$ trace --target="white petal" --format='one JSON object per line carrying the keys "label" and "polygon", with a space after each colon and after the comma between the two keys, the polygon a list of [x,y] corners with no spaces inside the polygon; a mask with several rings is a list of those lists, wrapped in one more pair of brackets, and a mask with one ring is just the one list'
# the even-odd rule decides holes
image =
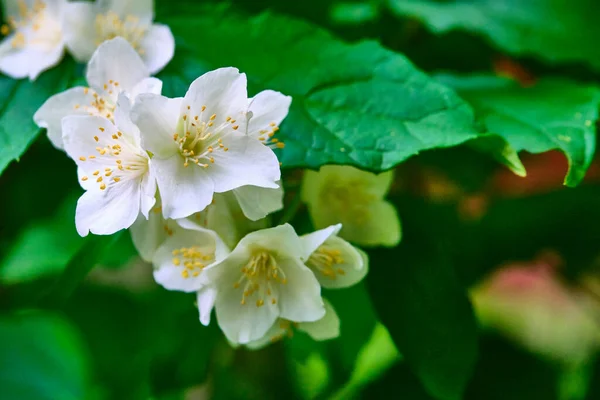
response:
{"label": "white petal", "polygon": [[4,40],[0,46],[0,71],[5,74],[15,79],[19,79],[27,77],[33,81],[44,71],[58,64],[64,55],[64,48],[62,42],[53,48],[48,50],[44,50],[29,46],[21,48],[12,48],[11,41],[13,36],[10,36]]}
{"label": "white petal", "polygon": [[36,60],[37,64],[30,65],[29,74],[29,79],[32,81],[36,79],[43,72],[59,64],[62,59],[64,55],[64,47],[62,42],[55,47],[48,51],[41,52],[41,56]]}
{"label": "white petal", "polygon": [[[169,290],[177,290],[187,292],[194,292],[199,290],[206,281],[202,276],[202,269],[215,261],[216,242],[218,238],[216,234],[208,230],[192,230],[178,229],[170,236],[166,240],[158,249],[155,254],[152,261],[155,267],[154,274],[155,280],[164,287]],[[206,260],[200,259],[189,259],[180,254],[179,249],[195,247],[202,255],[210,258]],[[194,261],[199,262],[204,266],[189,268],[184,265],[185,261]]]}
{"label": "white petal", "polygon": [[37,55],[31,48],[13,48],[12,41],[14,36],[10,35],[0,42],[0,72],[14,79],[20,79],[28,77],[28,65],[30,64],[30,60],[34,60]]}
{"label": "white petal", "polygon": [[338,337],[340,334],[340,321],[338,316],[330,302],[324,299],[325,311],[324,317],[314,322],[303,322],[298,324],[298,329],[303,331],[310,335],[315,340],[320,341],[332,339]]}
{"label": "white petal", "polygon": [[278,319],[267,332],[263,337],[257,340],[247,343],[246,347],[253,350],[258,350],[281,339],[290,332],[291,326],[290,322],[282,319]]}
{"label": "white petal", "polygon": [[[117,134],[117,129],[111,121],[103,117],[84,115],[70,115],[62,119],[63,143],[65,151],[90,178],[95,170],[103,171],[105,167],[114,167],[114,161],[110,166],[105,159],[98,157],[97,147],[102,146],[105,142],[109,141],[113,134]],[[95,155],[97,158],[90,158],[89,155]],[[98,142],[95,140],[95,136],[99,138]]]}
{"label": "white petal", "polygon": [[124,93],[119,93],[118,99],[116,107],[114,113],[114,120],[115,124],[120,131],[125,132],[131,137],[136,147],[140,147],[140,143],[141,141],[139,128],[131,120],[131,102],[128,96]]}
{"label": "white petal", "polygon": [[316,321],[324,316],[325,310],[321,296],[321,288],[313,272],[302,263],[300,259],[292,258],[277,257],[277,262],[284,272],[287,284],[280,286],[279,300],[280,316],[285,319],[297,322],[305,322]]}
{"label": "white petal", "polygon": [[[4,14],[5,20],[8,17],[13,17],[17,18],[20,17],[20,5],[22,2],[22,0],[4,0],[2,3]],[[25,4],[29,9],[33,4],[33,0],[25,0]]]}
{"label": "white petal", "polygon": [[172,32],[168,26],[160,24],[153,24],[142,40],[140,44],[142,51],[142,57],[151,74],[155,74],[166,66],[173,57],[175,49],[175,41]]}
{"label": "white petal", "polygon": [[320,230],[307,234],[301,236],[300,239],[302,243],[303,247],[303,253],[301,257],[303,260],[307,260],[311,254],[329,238],[334,235],[338,234],[342,227],[342,224],[336,224]]}
{"label": "white petal", "polygon": [[373,204],[366,210],[367,216],[364,220],[359,223],[344,223],[342,230],[340,232],[340,236],[349,241],[362,246],[383,246],[394,247],[401,241],[401,229],[400,222],[397,211],[393,205],[386,201],[380,201]]}
{"label": "white petal", "polygon": [[88,175],[82,168],[78,167],[77,170],[78,182],[79,180],[80,185],[84,190],[88,190],[96,187],[97,183],[93,180],[85,179],[83,178]]}
{"label": "white petal", "polygon": [[222,285],[219,289],[215,305],[217,320],[226,337],[231,341],[236,343],[243,344],[262,338],[277,319],[279,312],[277,304],[266,303],[260,307],[252,303],[241,304],[241,290],[233,288],[233,281],[228,285]]}
{"label": "white petal", "polygon": [[162,90],[163,83],[159,78],[149,77],[151,78],[146,78],[141,81],[132,89],[131,94],[131,99],[134,101],[139,94],[146,93],[150,93],[160,95]]}
{"label": "white petal", "polygon": [[148,70],[143,61],[138,54],[125,39],[117,36],[116,38],[103,42],[94,53],[87,67],[86,77],[89,85],[100,93],[104,93],[109,96],[108,91],[118,92],[119,90],[131,93],[135,86],[150,75]]}
{"label": "white petal", "polygon": [[62,13],[64,9],[65,4],[69,3],[68,2],[67,0],[44,0],[44,2],[46,6],[46,10],[52,18],[59,19],[62,17]]}
{"label": "white petal", "polygon": [[130,228],[131,237],[134,245],[141,257],[144,261],[151,262],[157,249],[164,243],[168,236],[168,232],[173,232],[176,228],[177,224],[172,220],[166,220],[162,217],[161,208],[157,206],[148,213],[148,220],[140,214],[135,222]]}
{"label": "white petal", "polygon": [[203,168],[193,164],[188,167],[184,167],[184,161],[178,153],[169,158],[162,159],[155,156],[151,161],[151,167],[157,179],[158,187],[162,197],[162,207],[164,217],[174,219],[185,218],[197,212],[201,211],[211,203],[214,191],[213,182]]}
{"label": "white petal", "polygon": [[[219,292],[224,287],[233,287],[233,284],[239,279],[242,267],[247,264],[252,254],[246,246],[240,246],[239,243],[237,247],[222,260],[213,264],[205,269],[203,273],[206,284],[216,287]],[[239,290],[235,296],[240,300],[242,299]]]}
{"label": "white petal", "polygon": [[[85,188],[89,191],[81,198],[78,210],[78,223],[81,228],[80,232],[87,233],[88,227],[93,233],[104,234],[115,233],[114,229],[127,228],[136,220],[142,201],[147,208],[153,199],[144,200],[146,196],[153,196],[154,183],[143,181],[148,172],[146,165],[148,159],[142,154],[140,149],[133,146],[133,138],[123,131],[119,137],[116,126],[105,118],[93,116],[82,116],[76,115],[63,118],[62,124],[65,152],[77,163],[80,180],[86,180]],[[114,146],[116,142],[121,145],[119,156],[105,150],[109,146]],[[103,212],[107,212],[106,223],[101,221]],[[114,218],[122,219],[121,224],[110,220]],[[126,169],[131,165],[140,166],[131,170]],[[123,164],[118,163],[122,158]],[[104,223],[108,226],[103,228]]]}
{"label": "white petal", "polygon": [[63,148],[61,121],[64,116],[71,115],[84,115],[88,113],[80,105],[89,105],[93,100],[92,92],[88,89],[83,87],[75,87],[50,97],[46,101],[37,111],[34,116],[34,120],[40,128],[46,128],[48,137],[54,146],[59,149]]}
{"label": "white petal", "polygon": [[286,96],[279,92],[270,90],[266,90],[259,93],[249,101],[249,107],[248,111],[252,114],[249,119],[247,132],[251,137],[258,138],[265,135],[260,132],[265,131],[271,132],[273,129],[273,125],[278,126],[283,120],[287,116],[292,99],[290,96]]}
{"label": "white petal", "polygon": [[[342,239],[336,236],[332,236],[326,240],[324,244],[320,247],[306,263],[306,264],[314,273],[322,287],[331,289],[349,287],[361,281],[368,272],[368,257],[364,252]],[[317,259],[320,252],[326,255],[328,251],[334,250],[337,254],[329,259],[338,259],[340,263],[324,264]]]}
{"label": "white petal", "polygon": [[66,45],[70,52],[77,61],[82,62],[87,62],[92,56],[97,46],[95,25],[97,10],[97,5],[91,2],[76,1],[78,2],[67,2],[63,7],[63,34]]}
{"label": "white petal", "polygon": [[142,143],[143,148],[153,153],[156,157],[167,158],[179,152],[178,146],[173,139],[173,135],[176,131],[177,124],[180,117],[179,112],[182,98],[170,99],[159,95],[146,93],[139,95],[135,100],[131,113],[131,118],[141,131]]}
{"label": "white petal", "polygon": [[254,247],[258,244],[263,248],[286,257],[296,258],[299,260],[302,253],[302,244],[293,227],[289,224],[284,224],[275,227],[252,232],[247,235],[241,240],[236,248],[243,248]]}
{"label": "white petal", "polygon": [[233,248],[238,243],[240,234],[237,225],[237,219],[235,214],[239,214],[239,209],[235,210],[235,199],[230,199],[231,193],[214,194],[212,203],[205,208],[202,212],[198,212],[187,218],[190,223],[198,225],[208,229],[214,230],[224,241],[227,245]]}
{"label": "white petal", "polygon": [[283,189],[281,186],[277,189],[263,188],[255,186],[243,186],[232,190],[238,202],[241,209],[246,217],[254,221],[265,217],[269,214],[283,208]]}
{"label": "white petal", "polygon": [[[39,0],[3,0],[3,4],[4,16],[6,20],[8,16],[16,18],[17,20],[21,18],[21,8],[24,4],[30,11]],[[52,16],[57,17],[64,3],[66,3],[66,0],[44,0],[43,2],[46,7],[45,10],[49,12]]]}
{"label": "white petal", "polygon": [[87,236],[88,232],[99,235],[110,235],[120,230],[130,227],[135,221],[139,213],[140,203],[140,186],[138,181],[134,180],[126,180],[117,185],[109,186],[105,191],[95,190],[89,190],[81,196],[77,204],[75,220],[78,233],[82,236]]}
{"label": "white petal", "polygon": [[150,24],[154,17],[153,6],[154,0],[97,0],[98,8],[105,11],[110,11],[118,15],[122,19],[128,16],[133,16],[139,18],[140,24],[145,25]]}
{"label": "white petal", "polygon": [[148,220],[151,211],[156,203],[156,197],[157,187],[156,178],[153,173],[153,169],[149,169],[148,173],[144,174],[141,184],[140,191],[141,189],[140,198],[140,211],[143,216]]}
{"label": "white petal", "polygon": [[274,182],[280,180],[280,168],[278,159],[272,150],[258,141],[247,136],[230,136],[223,140],[224,145],[228,147],[229,151],[216,151],[212,154],[215,161],[207,169],[215,184],[215,192],[225,192],[243,186],[249,185],[274,189],[279,186]]}
{"label": "white petal", "polygon": [[204,286],[197,291],[197,301],[199,313],[199,317],[200,321],[204,326],[208,326],[210,322],[211,313],[215,303],[217,294],[217,290],[210,286]]}
{"label": "white petal", "polygon": [[214,125],[218,126],[226,122],[227,116],[236,120],[239,127],[240,132],[246,132],[246,118],[244,118],[247,107],[246,75],[241,73],[235,68],[227,67],[208,72],[193,81],[186,94],[182,106],[182,112],[186,112],[189,105],[190,109],[190,115],[201,115],[203,107],[206,107],[204,113],[210,116],[215,114]]}
{"label": "white petal", "polygon": [[215,244],[215,263],[220,262],[228,256],[230,252],[229,248],[218,234],[214,230],[201,227],[187,219],[177,219],[176,222],[180,227],[186,230],[194,230],[202,232],[207,232],[214,238]]}

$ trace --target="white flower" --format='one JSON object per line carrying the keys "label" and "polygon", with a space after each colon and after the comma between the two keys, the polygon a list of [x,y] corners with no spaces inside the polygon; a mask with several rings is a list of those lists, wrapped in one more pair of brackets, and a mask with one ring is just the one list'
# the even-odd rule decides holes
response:
{"label": "white flower", "polygon": [[0,44],[0,71],[13,78],[18,79],[27,77],[31,80],[35,80],[40,73],[58,64],[64,55],[64,43],[61,22],[62,12],[67,0],[4,0],[4,13],[8,23],[1,28],[2,34],[7,36]]}
{"label": "white flower", "polygon": [[264,218],[268,215],[283,208],[283,196],[284,192],[280,182],[275,182],[280,186],[274,189],[255,186],[241,186],[231,191],[234,196],[236,201],[244,216],[252,221],[257,221]]}
{"label": "white flower", "polygon": [[76,229],[81,236],[86,236],[90,230],[93,234],[111,234],[131,226],[141,212],[146,218],[155,201],[156,184],[149,167],[149,156],[140,146],[139,129],[129,120],[130,102],[125,95],[121,93],[114,114],[115,124],[103,117],[95,116],[69,116],[64,118],[62,126],[65,151],[77,164],[82,185],[86,191],[78,201],[76,212]]}
{"label": "white flower", "polygon": [[144,148],[153,153],[153,166],[162,198],[164,218],[183,218],[202,210],[211,203],[214,193],[223,193],[246,185],[267,188],[278,188],[277,182],[280,178],[279,162],[271,149],[246,134],[247,120],[246,116],[248,101],[246,89],[246,76],[234,68],[222,68],[205,74],[194,81],[183,99],[169,99],[158,95],[144,94],[139,96],[132,110],[132,120],[140,127]]}
{"label": "white flower", "polygon": [[368,271],[368,257],[364,252],[337,236],[342,227],[341,223],[330,227],[299,237],[306,251],[303,256],[306,260],[306,264],[314,273],[322,287],[331,289],[348,287],[354,285],[364,278]]}
{"label": "white flower", "polygon": [[224,260],[204,269],[202,275],[213,292],[205,298],[199,296],[198,302],[201,310],[209,310],[213,300],[219,325],[229,340],[234,343],[245,344],[262,338],[272,326],[278,318],[299,322],[312,322],[323,318],[325,310],[320,291],[320,285],[311,270],[304,265],[304,261],[301,257],[306,250],[294,230],[289,224],[250,233],[241,240],[235,248]]}
{"label": "white flower", "polygon": [[[339,318],[330,302],[323,298],[325,309],[325,315],[319,320],[312,322],[294,322],[283,319],[278,319],[262,338],[248,343],[245,346],[251,349],[259,349],[288,336],[293,336],[293,329],[305,332],[315,340],[320,341],[329,340],[338,337],[340,333],[340,322]],[[234,347],[237,344],[233,343]]]}
{"label": "white flower", "polygon": [[160,24],[152,24],[154,17],[153,0],[98,0],[94,2],[86,2],[82,1],[70,2],[65,6],[65,13],[64,34],[67,47],[78,61],[83,62],[88,61],[97,47],[103,42],[119,36],[127,40],[143,59],[150,72],[154,74],[161,70],[173,58],[175,45],[173,36],[168,26]]}
{"label": "white flower", "polygon": [[248,119],[247,134],[261,141],[266,145],[272,148],[284,148],[283,142],[274,137],[279,129],[279,125],[288,114],[292,99],[290,96],[286,96],[278,92],[270,90],[266,90],[259,93],[248,101]]}
{"label": "white flower", "polygon": [[157,282],[167,289],[188,292],[195,292],[201,290],[204,285],[201,276],[203,269],[214,263],[222,260],[229,252],[228,248],[214,231],[202,228],[186,220],[179,220],[172,233],[157,250],[153,257],[154,277]]}
{"label": "white flower", "polygon": [[393,181],[393,171],[375,174],[349,166],[327,165],[322,167],[319,172],[311,171],[305,171],[301,192],[303,201],[307,204],[311,218],[315,227],[319,229],[341,222],[343,226],[339,236],[349,241],[362,246],[396,246],[401,238],[400,222],[396,210],[392,204],[383,200]]}
{"label": "white flower", "polygon": [[83,87],[75,87],[50,97],[40,108],[34,116],[34,120],[39,127],[47,128],[47,134],[53,145],[59,149],[63,149],[61,121],[64,116],[71,115],[90,115],[101,116],[113,121],[116,104],[119,93],[126,93],[132,101],[140,93],[161,93],[162,82],[155,78],[150,78],[150,73],[140,58],[127,42],[121,38],[116,38],[102,44],[94,54],[87,67],[86,79],[91,88]]}
{"label": "white flower", "polygon": [[[233,248],[243,236],[252,231],[266,228],[268,224],[267,218],[253,221],[245,216],[233,191],[215,194],[210,205],[200,212],[194,214],[187,218],[190,222],[199,226],[216,232],[228,246]],[[147,219],[140,215],[130,229],[133,243],[143,259],[148,262],[152,261],[154,253],[167,238],[172,235],[180,220],[165,219],[162,214],[162,203],[159,195],[157,195],[157,201]],[[261,188],[266,194],[259,196],[259,200],[264,198],[281,203],[282,189],[269,189]]]}

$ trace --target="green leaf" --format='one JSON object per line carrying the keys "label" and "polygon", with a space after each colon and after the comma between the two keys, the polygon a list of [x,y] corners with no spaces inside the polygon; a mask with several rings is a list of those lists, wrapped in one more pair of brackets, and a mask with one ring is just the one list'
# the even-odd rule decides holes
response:
{"label": "green leaf", "polygon": [[212,366],[210,357],[222,336],[215,321],[208,328],[200,324],[193,294],[165,290],[152,282],[151,267],[139,268],[139,280],[147,281],[149,286],[139,293],[140,288],[135,285],[123,290],[110,286],[82,285],[65,305],[65,312],[83,334],[90,346],[95,375],[105,394],[102,398],[145,399],[153,398],[204,383]]}
{"label": "green leaf", "polygon": [[76,201],[76,196],[69,196],[61,207],[52,218],[31,222],[29,226],[22,230],[4,258],[0,263],[0,282],[7,285],[22,283],[60,273],[80,248],[84,241],[76,232],[74,221],[74,212]]}
{"label": "green leaf", "polygon": [[521,87],[514,81],[491,76],[480,76],[462,77],[447,75],[439,75],[438,80],[456,89],[462,97],[469,101],[475,110],[477,119],[484,124],[488,131],[500,135],[517,151],[525,150],[531,153],[540,153],[555,149],[561,150],[568,158],[570,166],[565,181],[565,185],[572,186],[580,183],[592,161],[595,151],[596,133],[595,122],[598,118],[598,106],[600,102],[600,92],[596,86],[579,84],[571,81],[549,78],[542,79],[532,87]]}
{"label": "green leaf", "polygon": [[467,398],[472,399],[499,400],[559,400],[557,388],[558,369],[553,365],[535,356],[505,339],[491,335],[484,335],[481,341],[480,352],[481,356],[477,364],[477,368],[469,386]]}
{"label": "green leaf", "polygon": [[370,339],[377,324],[377,320],[373,306],[366,288],[364,284],[360,283],[352,287],[346,288],[343,290],[324,290],[322,295],[330,301],[337,314],[340,319],[340,336],[334,340],[327,342],[332,352],[336,355],[339,360],[339,367],[337,373],[343,375],[344,381],[347,380],[355,366],[356,357],[364,346]]}
{"label": "green leaf", "polygon": [[526,175],[526,171],[517,153],[517,151],[512,148],[505,139],[498,135],[492,134],[481,134],[478,138],[470,140],[466,144],[472,148],[484,154],[489,154],[499,162],[503,164],[518,176],[525,177]]}
{"label": "green leaf", "polygon": [[44,73],[34,82],[23,80],[17,81],[0,75],[0,174],[12,160],[17,160],[21,156],[36,137],[40,130],[33,120],[33,115],[48,97],[64,89],[71,78],[74,70],[74,64],[70,59],[65,61],[59,66]]}
{"label": "green leaf", "polygon": [[63,272],[45,295],[43,301],[43,306],[62,306],[85,277],[101,258],[106,250],[115,244],[124,231],[120,231],[110,236],[101,236],[91,235],[87,237],[79,250],[69,262]]}
{"label": "green leaf", "polygon": [[355,366],[349,381],[330,398],[330,400],[339,400],[356,397],[362,388],[382,375],[387,370],[400,360],[401,358],[386,328],[379,323],[375,328],[371,337],[367,343],[362,347],[355,360]]}
{"label": "green leaf", "polygon": [[266,13],[250,18],[237,15],[229,9],[198,6],[182,15],[165,19],[177,37],[178,55],[160,77],[165,81],[165,92],[170,95],[183,95],[187,84],[206,70],[232,65],[247,73],[251,94],[264,89],[278,90],[293,97],[290,113],[281,128],[280,139],[286,143],[280,158],[284,167],[304,167],[315,168],[328,163],[353,165],[367,170],[378,171],[389,169],[411,156],[428,149],[454,146],[476,137],[471,108],[454,93],[418,70],[403,56],[387,50],[374,41],[364,41],[353,45],[343,43],[318,27],[287,17]]}
{"label": "green leaf", "polygon": [[46,313],[24,313],[17,315],[5,315],[0,317],[0,385],[2,393],[1,397],[7,399],[32,400],[51,400],[55,399],[76,400],[85,398],[88,375],[87,359],[80,339],[73,328],[64,320],[54,315]]}
{"label": "green leaf", "polygon": [[390,9],[399,15],[412,17],[423,21],[433,32],[442,33],[453,30],[465,30],[483,35],[499,47],[516,55],[534,55],[550,62],[586,62],[596,68],[600,68],[600,58],[595,41],[589,38],[600,36],[600,27],[595,21],[600,9],[600,3],[588,0],[455,0],[442,2],[429,0],[389,0]]}
{"label": "green leaf", "polygon": [[371,267],[366,281],[378,314],[390,333],[400,353],[431,395],[440,400],[462,400],[466,385],[471,376],[477,356],[478,338],[476,321],[466,293],[451,262],[451,244],[454,237],[460,233],[453,228],[457,224],[449,210],[433,208],[418,201],[404,201],[399,204],[399,212],[403,217],[404,240],[395,249],[378,249],[369,252]]}

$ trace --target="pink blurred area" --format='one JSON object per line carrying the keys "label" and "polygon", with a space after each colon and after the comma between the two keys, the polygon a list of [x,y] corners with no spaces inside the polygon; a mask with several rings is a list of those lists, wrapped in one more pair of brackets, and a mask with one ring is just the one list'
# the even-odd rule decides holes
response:
{"label": "pink blurred area", "polygon": [[569,284],[562,280],[558,272],[561,258],[556,254],[549,252],[532,261],[510,263],[499,268],[480,284],[471,291],[471,298],[481,325],[485,328],[497,331],[514,340],[529,350],[543,357],[569,365],[579,365],[592,359],[600,348],[600,293],[596,292],[598,278],[584,277],[580,282]]}

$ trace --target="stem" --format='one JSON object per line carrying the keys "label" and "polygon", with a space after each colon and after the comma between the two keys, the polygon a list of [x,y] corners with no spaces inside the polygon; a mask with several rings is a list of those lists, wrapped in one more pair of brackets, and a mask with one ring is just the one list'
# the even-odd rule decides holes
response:
{"label": "stem", "polygon": [[284,210],[282,215],[277,225],[281,225],[289,222],[293,219],[300,208],[302,203],[301,201],[301,197],[297,191],[294,196],[288,205]]}

